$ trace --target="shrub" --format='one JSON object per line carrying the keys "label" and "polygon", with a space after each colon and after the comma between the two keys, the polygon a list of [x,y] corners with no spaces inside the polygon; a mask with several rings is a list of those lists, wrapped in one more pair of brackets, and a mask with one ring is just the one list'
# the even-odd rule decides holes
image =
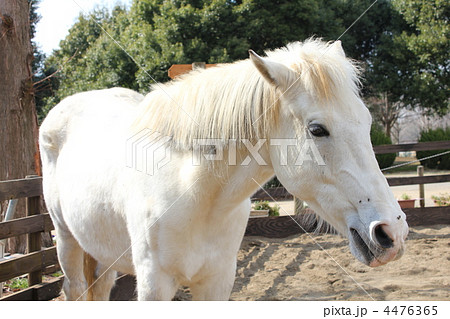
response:
{"label": "shrub", "polygon": [[13,279],[7,282],[6,281],[5,287],[9,288],[10,291],[17,291],[23,289],[28,288],[28,282],[27,278],[19,277],[17,277]]}
{"label": "shrub", "polygon": [[[373,125],[371,129],[370,135],[372,144],[374,146],[379,145],[392,144],[391,138],[386,135],[382,130]],[[396,157],[396,153],[390,153],[388,154],[377,154],[376,157],[380,169],[381,169],[389,167],[394,163]]]}
{"label": "shrub", "polygon": [[263,187],[265,189],[275,188],[279,187],[283,187],[283,186],[279,180],[278,180],[277,176],[274,176],[273,178],[266,183]]}
{"label": "shrub", "polygon": [[[422,131],[420,137],[419,142],[442,141],[446,141],[450,140],[450,128],[445,129],[437,128],[439,129]],[[427,160],[421,161],[421,165],[431,169],[437,169],[446,170],[450,169],[450,155],[446,153],[446,155],[435,157]],[[416,154],[417,158],[419,159],[444,152],[449,150],[439,150],[437,151],[417,151]]]}
{"label": "shrub", "polygon": [[280,207],[277,205],[273,206],[270,206],[268,201],[258,201],[254,203],[254,210],[269,210],[269,216],[279,216],[279,211]]}
{"label": "shrub", "polygon": [[401,200],[410,200],[411,198],[412,197],[407,194],[405,193],[401,195]]}
{"label": "shrub", "polygon": [[437,206],[450,206],[450,195],[446,193],[444,194],[440,194],[439,196],[433,195],[431,196],[434,202]]}

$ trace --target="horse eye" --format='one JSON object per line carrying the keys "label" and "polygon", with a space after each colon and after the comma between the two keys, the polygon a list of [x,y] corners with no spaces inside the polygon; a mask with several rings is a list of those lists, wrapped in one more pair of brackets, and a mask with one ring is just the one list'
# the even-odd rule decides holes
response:
{"label": "horse eye", "polygon": [[312,133],[311,134],[317,137],[329,136],[330,135],[326,128],[319,124],[311,124],[308,126],[308,130]]}

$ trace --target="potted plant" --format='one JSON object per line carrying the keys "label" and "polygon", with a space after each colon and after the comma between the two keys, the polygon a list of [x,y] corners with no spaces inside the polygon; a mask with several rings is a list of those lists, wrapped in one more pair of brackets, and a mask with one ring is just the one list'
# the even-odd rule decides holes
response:
{"label": "potted plant", "polygon": [[250,213],[250,218],[255,217],[279,216],[279,206],[277,205],[273,206],[275,207],[270,206],[268,201],[258,201],[253,204],[253,208]]}
{"label": "potted plant", "polygon": [[439,196],[433,195],[431,196],[436,206],[450,206],[450,195],[446,193],[444,194],[440,194]]}
{"label": "potted plant", "polygon": [[405,208],[414,208],[415,204],[415,199],[411,199],[411,197],[410,196],[406,194],[402,194],[400,199],[398,201],[399,204],[402,209]]}

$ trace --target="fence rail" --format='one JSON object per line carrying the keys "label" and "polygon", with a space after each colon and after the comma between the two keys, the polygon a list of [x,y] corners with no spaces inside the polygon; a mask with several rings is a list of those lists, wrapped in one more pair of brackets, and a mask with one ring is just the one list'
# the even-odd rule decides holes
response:
{"label": "fence rail", "polygon": [[[426,142],[402,144],[382,145],[374,146],[373,149],[376,154],[383,154],[407,151],[420,151],[443,150],[450,149],[450,141],[434,141],[432,142]],[[410,185],[449,182],[450,180],[450,174],[441,174],[441,175],[407,177],[389,177],[387,180],[390,186]],[[252,197],[255,199],[259,199],[270,200],[271,198],[280,199],[292,199],[292,195],[288,193],[284,187],[279,187],[271,189],[264,191],[259,189]],[[266,191],[270,194],[266,195]]]}
{"label": "fence rail", "polygon": [[[439,183],[450,182],[450,174],[443,174],[441,175],[420,176],[402,177],[388,177],[387,180],[389,186],[418,185],[424,184]],[[265,189],[260,189],[252,196],[252,200],[270,200],[274,199],[279,200],[292,200],[293,196],[283,187],[275,187],[277,188]]]}
{"label": "fence rail", "polygon": [[42,192],[42,177],[35,177],[6,181],[0,181],[0,201],[14,199],[32,197],[41,196]]}
{"label": "fence rail", "polygon": [[0,262],[0,282],[1,282],[20,276],[24,274],[36,272],[41,271],[47,267],[58,263],[57,259],[56,246],[45,248],[45,249],[26,254],[22,256]]}
{"label": "fence rail", "polygon": [[444,174],[442,175],[421,176],[403,177],[393,177],[387,178],[388,184],[391,186],[414,185],[417,184],[424,184],[437,183],[450,182],[450,174]]}
{"label": "fence rail", "polygon": [[42,232],[48,232],[54,229],[51,219],[49,214],[41,214],[40,209],[40,197],[42,194],[42,177],[32,176],[23,179],[0,182],[0,200],[6,200],[24,198],[26,199],[26,217],[16,219],[0,223],[0,240],[21,235],[27,235],[27,254],[10,258],[0,261],[0,283],[17,277],[28,274],[28,284],[29,288],[23,290],[0,298],[0,300],[48,300],[54,298],[59,295],[63,278],[55,278],[46,283],[42,283],[42,275],[46,268],[50,266],[57,269],[58,265],[56,247],[52,247],[41,249],[41,236]]}
{"label": "fence rail", "polygon": [[0,299],[0,301],[47,301],[59,296],[61,289],[64,276],[60,276],[62,277],[55,278],[45,283],[41,284],[37,284],[30,287],[22,290],[10,295],[4,297]]}
{"label": "fence rail", "polygon": [[376,154],[382,154],[402,152],[413,151],[422,151],[439,150],[443,150],[450,149],[450,141],[433,141],[431,142],[408,143],[402,144],[382,145],[374,146],[373,149]]}
{"label": "fence rail", "polygon": [[53,224],[50,217],[48,213],[26,217],[20,218],[0,223],[0,240],[30,233],[39,232],[48,232],[54,229]]}

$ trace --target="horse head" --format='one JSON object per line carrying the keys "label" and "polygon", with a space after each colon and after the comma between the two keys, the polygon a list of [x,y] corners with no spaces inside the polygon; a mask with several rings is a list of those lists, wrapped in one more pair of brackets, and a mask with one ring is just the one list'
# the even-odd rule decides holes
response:
{"label": "horse head", "polygon": [[380,266],[398,258],[403,254],[408,228],[405,215],[401,210],[377,164],[370,140],[371,116],[359,95],[358,88],[358,69],[354,63],[346,57],[339,41],[330,44],[312,40],[302,43],[292,43],[285,48],[269,52],[267,57],[261,57],[250,50],[250,58],[264,79],[277,88],[279,95],[279,124],[273,127],[270,132],[272,143],[269,151],[271,163],[276,175],[289,192],[308,203],[315,212],[342,234],[348,236],[351,253],[359,260],[370,267]]}

